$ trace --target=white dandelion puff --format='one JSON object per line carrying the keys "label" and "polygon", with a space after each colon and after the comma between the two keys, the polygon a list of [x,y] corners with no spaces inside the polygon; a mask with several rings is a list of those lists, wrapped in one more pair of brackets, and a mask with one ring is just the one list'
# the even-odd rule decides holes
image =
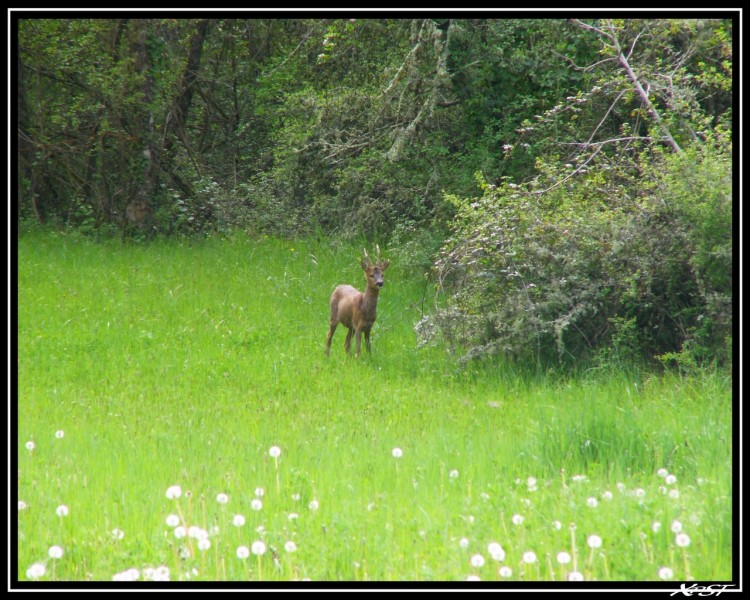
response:
{"label": "white dandelion puff", "polygon": [[259,540],[254,542],[251,547],[251,550],[254,555],[259,556],[263,555],[266,551],[266,544],[262,541]]}
{"label": "white dandelion puff", "polygon": [[40,563],[35,563],[27,569],[26,574],[27,578],[32,579],[37,579],[43,576],[46,572],[46,568],[44,564]]}
{"label": "white dandelion puff", "polygon": [[281,455],[281,449],[277,446],[272,446],[269,450],[269,454],[272,458],[276,459],[277,458]]}
{"label": "white dandelion puff", "polygon": [[211,543],[209,539],[206,537],[207,538],[203,538],[199,539],[198,544],[197,543],[199,549],[203,551],[207,550],[211,547]]}
{"label": "white dandelion puff", "polygon": [[245,523],[245,518],[244,516],[240,514],[235,514],[232,522],[234,526],[239,527],[243,526]]}
{"label": "white dandelion puff", "polygon": [[392,456],[395,458],[400,458],[403,456],[403,452],[401,448],[395,447],[392,451]]}
{"label": "white dandelion puff", "polygon": [[672,579],[673,577],[673,571],[671,568],[667,567],[661,567],[658,572],[659,577],[663,580]]}
{"label": "white dandelion puff", "polygon": [[236,554],[238,558],[243,560],[249,557],[250,553],[249,547],[242,545],[237,548],[236,553]]}
{"label": "white dandelion puff", "polygon": [[224,493],[219,493],[216,497],[217,502],[220,504],[224,505],[228,503],[229,499],[228,495]]}
{"label": "white dandelion puff", "polygon": [[473,567],[477,568],[481,568],[485,564],[485,560],[483,556],[480,554],[476,554],[471,557],[470,562]]}
{"label": "white dandelion puff", "polygon": [[166,491],[166,497],[169,499],[176,499],[182,496],[182,491],[180,485],[174,485],[169,487]]}
{"label": "white dandelion puff", "polygon": [[49,548],[48,553],[50,558],[54,559],[58,559],[62,558],[63,554],[63,550],[60,546],[56,545],[54,545]]}
{"label": "white dandelion puff", "polygon": [[68,516],[69,512],[68,506],[63,504],[64,505],[59,505],[56,509],[56,514],[61,517]]}
{"label": "white dandelion puff", "polygon": [[180,524],[180,517],[175,514],[171,514],[167,516],[166,521],[167,526],[174,528]]}
{"label": "white dandelion puff", "polygon": [[500,544],[496,542],[492,542],[488,544],[487,549],[492,559],[497,561],[501,561],[505,560],[506,555],[504,550]]}

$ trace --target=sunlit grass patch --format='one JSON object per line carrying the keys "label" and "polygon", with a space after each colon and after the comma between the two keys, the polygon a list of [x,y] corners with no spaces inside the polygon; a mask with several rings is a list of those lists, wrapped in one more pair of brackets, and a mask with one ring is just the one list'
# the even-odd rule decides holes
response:
{"label": "sunlit grass patch", "polygon": [[731,578],[731,387],[721,375],[708,373],[692,379],[620,373],[564,381],[518,374],[505,365],[456,368],[440,348],[416,349],[412,327],[420,315],[425,283],[407,279],[394,262],[381,295],[372,352],[357,359],[344,355],[343,340],[324,358],[329,293],[339,283],[363,284],[357,249],[325,242],[235,238],[190,245],[160,241],[140,247],[34,235],[19,242],[19,323],[17,479],[18,579],[23,580],[316,581],[557,581],[628,580],[649,581],[718,580]]}

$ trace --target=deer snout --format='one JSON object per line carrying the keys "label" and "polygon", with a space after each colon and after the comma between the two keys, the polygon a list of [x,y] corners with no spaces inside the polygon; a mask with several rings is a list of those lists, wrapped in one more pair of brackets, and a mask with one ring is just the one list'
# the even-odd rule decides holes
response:
{"label": "deer snout", "polygon": [[384,282],[383,280],[379,280],[375,282],[375,283],[378,288],[381,288],[383,286]]}

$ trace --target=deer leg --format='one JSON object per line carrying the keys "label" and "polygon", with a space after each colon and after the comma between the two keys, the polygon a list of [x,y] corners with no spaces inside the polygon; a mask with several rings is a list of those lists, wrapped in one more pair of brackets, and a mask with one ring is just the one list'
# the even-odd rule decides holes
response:
{"label": "deer leg", "polygon": [[358,357],[360,356],[361,342],[361,337],[362,331],[363,330],[359,329],[356,332],[356,356]]}
{"label": "deer leg", "polygon": [[345,342],[345,349],[348,354],[351,354],[351,350],[350,348],[351,344],[351,340],[354,333],[354,329],[349,329],[347,333],[346,339]]}
{"label": "deer leg", "polygon": [[326,355],[328,356],[330,352],[330,348],[333,336],[337,327],[338,322],[332,321],[330,327],[329,332],[327,337],[326,348]]}
{"label": "deer leg", "polygon": [[370,337],[370,330],[368,329],[369,330],[364,330],[365,344],[367,352],[369,353],[371,352]]}

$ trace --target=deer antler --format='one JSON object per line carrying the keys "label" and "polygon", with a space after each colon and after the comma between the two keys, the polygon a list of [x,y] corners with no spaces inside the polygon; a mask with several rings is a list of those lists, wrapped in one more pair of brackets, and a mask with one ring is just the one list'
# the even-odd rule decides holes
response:
{"label": "deer antler", "polygon": [[366,247],[364,250],[364,256],[367,262],[370,266],[374,266],[373,265],[372,261],[367,252]]}
{"label": "deer antler", "polygon": [[379,245],[376,244],[377,260],[377,264],[379,264],[381,263],[380,250]]}

